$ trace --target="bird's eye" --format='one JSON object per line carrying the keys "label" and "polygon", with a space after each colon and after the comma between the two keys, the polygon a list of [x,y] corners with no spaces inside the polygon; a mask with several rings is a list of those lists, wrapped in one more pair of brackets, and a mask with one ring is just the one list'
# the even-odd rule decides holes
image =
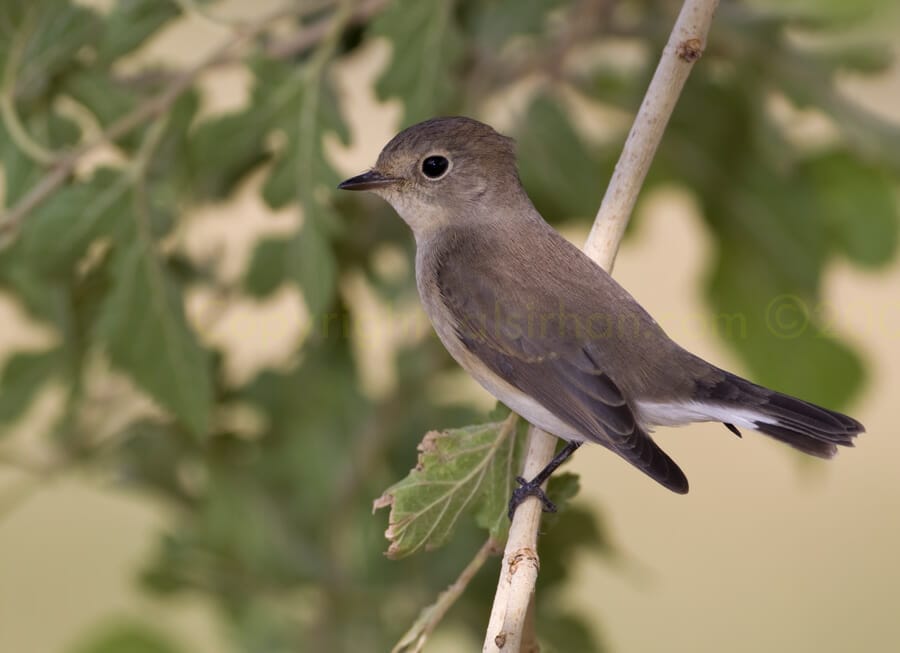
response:
{"label": "bird's eye", "polygon": [[437,179],[443,176],[448,169],[449,165],[448,159],[442,156],[434,155],[424,159],[422,163],[422,171],[425,176],[431,179]]}

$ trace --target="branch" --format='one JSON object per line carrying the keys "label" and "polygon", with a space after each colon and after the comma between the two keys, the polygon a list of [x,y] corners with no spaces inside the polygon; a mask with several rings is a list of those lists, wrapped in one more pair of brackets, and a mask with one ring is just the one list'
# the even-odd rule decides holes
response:
{"label": "branch", "polygon": [[423,609],[419,617],[410,629],[405,633],[394,647],[390,653],[420,653],[430,635],[446,613],[459,598],[474,577],[490,556],[499,552],[499,544],[492,538],[488,538],[473,558],[463,570],[455,581],[441,593],[433,604]]}
{"label": "branch", "polygon": [[[99,147],[116,141],[137,128],[146,124],[170,109],[179,97],[190,88],[202,74],[221,65],[234,62],[239,46],[261,34],[276,20],[306,13],[307,7],[290,4],[238,29],[207,57],[174,77],[161,92],[138,105],[133,111],[116,121],[95,138],[60,156],[45,175],[12,207],[0,216],[0,240],[7,240],[26,216],[56,191],[72,175],[81,159]],[[267,49],[265,54],[277,58],[299,53],[328,36],[335,22],[343,19],[339,16],[331,16],[302,29],[271,52]],[[384,7],[387,0],[367,0],[360,3],[351,16],[351,20],[365,20]]]}
{"label": "branch", "polygon": [[[627,139],[584,248],[585,253],[606,270],[612,269],[618,247],[639,192],[673,109],[693,64],[701,55],[718,0],[685,0]],[[497,589],[483,648],[484,653],[520,652],[524,628],[538,573],[537,535],[542,505],[536,498],[529,498],[516,509],[505,550]],[[529,431],[523,477],[533,478],[551,459],[555,450],[556,438],[532,426]]]}

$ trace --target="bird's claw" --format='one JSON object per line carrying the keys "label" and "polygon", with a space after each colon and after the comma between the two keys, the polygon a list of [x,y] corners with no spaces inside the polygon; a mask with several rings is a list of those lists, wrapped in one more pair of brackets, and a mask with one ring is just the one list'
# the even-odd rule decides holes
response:
{"label": "bird's claw", "polygon": [[556,513],[557,509],[556,505],[550,500],[541,486],[542,481],[535,480],[529,481],[520,476],[515,479],[519,486],[513,491],[509,503],[508,516],[511,521],[517,508],[523,501],[529,497],[536,497],[542,504],[544,512]]}

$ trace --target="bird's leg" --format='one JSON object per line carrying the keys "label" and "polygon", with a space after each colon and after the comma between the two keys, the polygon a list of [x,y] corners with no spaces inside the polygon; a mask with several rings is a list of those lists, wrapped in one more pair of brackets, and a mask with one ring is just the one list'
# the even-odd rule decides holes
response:
{"label": "bird's leg", "polygon": [[511,521],[517,507],[528,497],[533,496],[539,499],[543,505],[543,512],[556,512],[557,507],[547,496],[541,486],[557,468],[561,465],[581,446],[582,442],[571,441],[533,478],[529,481],[520,476],[515,478],[519,486],[513,492],[509,503],[508,516]]}

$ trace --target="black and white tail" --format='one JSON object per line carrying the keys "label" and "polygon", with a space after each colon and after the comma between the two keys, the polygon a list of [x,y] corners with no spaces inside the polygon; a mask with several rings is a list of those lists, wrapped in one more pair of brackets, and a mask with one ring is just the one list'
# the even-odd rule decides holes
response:
{"label": "black and white tail", "polygon": [[865,429],[861,423],[846,415],[758,385],[730,373],[722,371],[723,376],[713,384],[698,384],[695,401],[714,408],[710,417],[723,423],[755,429],[807,454],[823,458],[831,458],[836,454],[838,446],[854,447],[854,438]]}

